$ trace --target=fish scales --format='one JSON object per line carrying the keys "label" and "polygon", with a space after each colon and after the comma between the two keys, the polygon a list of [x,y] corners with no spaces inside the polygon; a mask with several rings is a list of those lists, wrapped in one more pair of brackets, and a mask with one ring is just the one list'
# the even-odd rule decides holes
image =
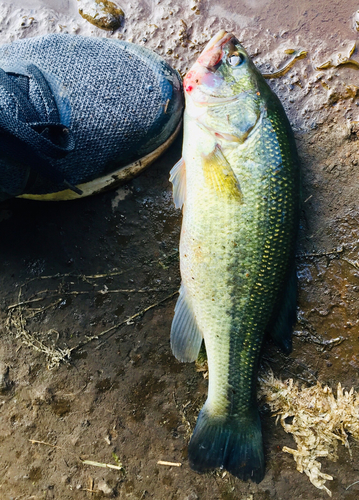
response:
{"label": "fish scales", "polygon": [[[240,179],[244,202],[240,206],[217,197],[213,189],[206,187],[200,167],[201,163],[194,155],[187,165],[188,183],[195,187],[188,191],[184,212],[181,246],[181,268],[182,278],[194,300],[195,315],[206,333],[206,347],[211,374],[209,385],[209,399],[216,394],[220,394],[226,386],[224,406],[227,401],[227,392],[232,387],[238,387],[248,371],[247,363],[253,368],[261,342],[250,342],[258,330],[260,335],[270,318],[271,309],[268,294],[276,298],[282,272],[283,279],[286,271],[285,265],[288,249],[283,243],[286,237],[286,228],[281,224],[282,212],[293,209],[293,202],[288,201],[278,187],[287,181],[285,171],[275,175],[278,164],[277,157],[281,154],[276,137],[272,138],[274,155],[272,172],[268,172],[267,156],[267,145],[262,153],[265,157],[265,169],[260,162],[255,166],[255,161],[247,160],[258,157],[257,136],[264,132],[260,129],[251,139],[252,147],[249,152],[247,143],[245,153],[232,160],[228,154],[228,159]],[[243,389],[237,391],[234,400],[245,398],[246,402],[253,398],[254,389],[245,383]],[[198,138],[201,131],[185,130],[184,141],[188,145],[192,137]],[[227,359],[228,371],[221,369],[224,352]],[[224,332],[229,336],[233,330],[240,332],[229,341]],[[249,353],[240,347],[252,345]],[[230,364],[237,366],[236,370],[230,370]],[[213,383],[219,389],[211,391]],[[259,183],[252,182],[255,175]],[[215,356],[218,349],[222,357]],[[196,255],[191,261],[189,255]]]}
{"label": "fish scales", "polygon": [[[199,335],[203,335],[208,358],[209,374],[208,398],[200,414],[189,448],[190,465],[199,472],[221,466],[243,479],[261,480],[264,473],[264,463],[260,423],[256,400],[257,367],[265,331],[275,326],[292,279],[299,204],[299,173],[294,142],[289,125],[279,101],[260,77],[232,81],[233,100],[227,86],[219,96],[225,100],[217,107],[213,96],[215,88],[209,98],[209,105],[191,103],[190,95],[194,87],[190,73],[184,86],[188,96],[184,122],[183,177],[185,196],[183,200],[183,217],[180,246],[181,292]],[[189,358],[180,354],[182,344],[176,345],[177,335],[176,311],[171,334],[172,349],[179,359],[190,361],[198,352],[198,341]],[[222,31],[216,38],[222,58],[228,44],[246,52],[232,37]],[[195,84],[206,74],[201,66],[191,73],[196,76]],[[214,49],[211,42],[203,54]],[[229,71],[226,67],[221,74],[228,77]],[[293,312],[288,317],[288,322],[293,322]],[[187,341],[183,332],[181,342]]]}

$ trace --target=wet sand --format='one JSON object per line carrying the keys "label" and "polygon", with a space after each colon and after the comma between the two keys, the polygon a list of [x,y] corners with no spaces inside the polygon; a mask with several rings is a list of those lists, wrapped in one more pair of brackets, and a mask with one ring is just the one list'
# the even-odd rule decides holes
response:
{"label": "wet sand", "polygon": [[[265,479],[259,485],[244,483],[222,472],[199,476],[188,468],[187,444],[198,413],[206,397],[207,382],[192,364],[184,365],[176,362],[169,349],[169,332],[179,283],[178,248],[181,214],[173,207],[168,172],[181,155],[181,136],[170,149],[142,175],[115,191],[91,198],[65,203],[44,203],[21,200],[6,201],[0,205],[1,252],[0,273],[1,304],[0,309],[0,499],[97,499],[102,498],[174,500],[279,500],[327,498],[327,494],[314,488],[305,475],[297,472],[291,455],[282,452],[282,446],[294,447],[293,439],[284,432],[263,404],[262,413],[267,466]],[[318,70],[321,65],[333,66],[347,57],[358,36],[353,17],[359,6],[354,0],[337,5],[318,0],[291,4],[281,1],[176,2],[167,0],[119,3],[125,14],[125,24],[113,33],[96,28],[77,13],[80,2],[35,1],[0,3],[1,26],[0,43],[51,31],[120,38],[145,45],[162,55],[183,74],[193,62],[207,39],[220,28],[235,32],[263,73],[272,73],[291,59],[287,49],[305,49],[309,53],[282,77],[268,81],[283,103],[293,127],[301,159],[303,176],[303,206],[297,262],[299,275],[299,308],[292,355],[285,357],[268,343],[264,360],[279,377],[295,379],[310,385],[318,380],[335,388],[338,383],[359,390],[359,219],[358,202],[359,72],[353,62]],[[322,470],[335,478],[327,484],[336,499],[354,500],[359,496],[359,476],[359,444],[350,439],[352,458],[341,445],[337,463],[322,459]],[[122,462],[123,471],[82,464],[82,459],[115,465]],[[182,463],[181,468],[158,465],[158,460]],[[359,54],[355,50],[351,58],[359,62]],[[22,301],[26,304],[8,309]]]}

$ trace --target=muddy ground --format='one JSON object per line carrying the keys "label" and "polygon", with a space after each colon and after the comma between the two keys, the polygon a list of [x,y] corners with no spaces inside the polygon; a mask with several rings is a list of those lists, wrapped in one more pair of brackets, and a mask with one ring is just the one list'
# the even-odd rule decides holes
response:
{"label": "muddy ground", "polygon": [[[169,349],[169,331],[179,283],[178,246],[181,216],[172,204],[168,172],[181,155],[181,136],[170,149],[142,175],[115,191],[75,202],[47,203],[13,200],[0,205],[0,499],[98,499],[102,498],[176,500],[279,500],[327,498],[327,494],[314,488],[305,475],[297,472],[291,455],[281,452],[283,446],[295,447],[293,439],[278,426],[265,405],[261,406],[267,466],[265,479],[259,484],[245,483],[221,472],[199,476],[190,470],[187,461],[187,444],[198,413],[206,397],[207,382],[192,364],[184,365],[175,360]],[[307,49],[307,58],[296,62],[287,74],[269,82],[280,97],[292,123],[302,163],[303,179],[303,209],[297,260],[299,279],[298,323],[295,328],[293,353],[286,358],[269,343],[265,348],[264,369],[271,367],[277,376],[311,384],[318,380],[335,388],[338,383],[359,390],[359,203],[359,75],[356,63],[345,62],[357,37],[355,14],[359,4],[352,0],[336,5],[318,0],[292,5],[284,1],[190,2],[186,5],[170,1],[121,3],[126,16],[125,24],[115,32],[102,32],[77,15],[76,4],[35,1],[1,5],[1,42],[50,31],[64,31],[64,19],[75,33],[131,39],[159,52],[184,73],[205,40],[220,27],[235,31],[264,73],[273,72],[291,58],[287,49]],[[323,471],[335,477],[327,484],[336,499],[354,500],[359,497],[359,443],[350,440],[352,459],[342,446],[336,463],[322,459]],[[117,470],[83,464],[83,459],[116,466]],[[180,463],[181,467],[157,465],[158,460]],[[359,60],[356,50],[351,58]]]}

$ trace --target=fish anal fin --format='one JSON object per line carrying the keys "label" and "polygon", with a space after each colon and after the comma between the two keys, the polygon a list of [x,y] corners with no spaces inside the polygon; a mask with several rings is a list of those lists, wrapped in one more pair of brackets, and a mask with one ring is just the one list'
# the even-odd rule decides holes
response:
{"label": "fish anal fin", "polygon": [[242,194],[239,182],[231,166],[225,157],[219,145],[216,145],[213,151],[207,155],[202,155],[203,169],[205,180],[208,186],[215,190],[217,194],[226,198],[233,199],[239,202],[242,202]]}
{"label": "fish anal fin", "polygon": [[182,157],[173,167],[170,172],[170,177],[169,179],[173,186],[173,198],[176,208],[182,208],[185,201],[186,195],[186,173],[185,162]]}
{"label": "fish anal fin", "polygon": [[274,342],[284,353],[289,354],[292,350],[292,332],[293,326],[296,320],[297,292],[297,277],[295,264],[290,273],[287,284],[281,299],[281,303],[275,317],[268,330]]}
{"label": "fish anal fin", "polygon": [[199,331],[192,306],[187,291],[182,283],[180,290],[179,297],[175,307],[175,314],[172,323],[170,339],[171,348],[174,355],[179,361],[186,362],[191,362],[196,360],[202,344],[202,335]]}

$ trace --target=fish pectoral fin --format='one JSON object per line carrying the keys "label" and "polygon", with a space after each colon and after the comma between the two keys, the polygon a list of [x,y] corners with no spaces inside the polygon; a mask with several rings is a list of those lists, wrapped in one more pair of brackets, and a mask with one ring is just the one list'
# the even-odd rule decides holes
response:
{"label": "fish pectoral fin", "polygon": [[297,277],[295,264],[290,273],[286,287],[282,296],[282,302],[278,313],[269,330],[271,336],[274,342],[285,354],[289,354],[292,350],[292,332],[293,326],[296,320],[297,290]]}
{"label": "fish pectoral fin", "polygon": [[202,154],[203,162],[203,170],[206,183],[215,190],[218,195],[231,199],[237,200],[238,202],[242,202],[242,193],[239,182],[231,166],[225,157],[220,146],[217,144],[212,152],[207,155]]}
{"label": "fish pectoral fin", "polygon": [[174,355],[180,362],[191,362],[196,360],[202,343],[202,335],[199,331],[192,306],[187,292],[183,284],[182,284],[180,288],[178,300],[175,307],[175,313],[172,324],[170,338],[171,348]]}
{"label": "fish pectoral fin", "polygon": [[173,197],[174,203],[176,208],[182,208],[185,201],[186,195],[186,173],[185,162],[182,157],[174,166],[171,170],[169,179],[173,186]]}

